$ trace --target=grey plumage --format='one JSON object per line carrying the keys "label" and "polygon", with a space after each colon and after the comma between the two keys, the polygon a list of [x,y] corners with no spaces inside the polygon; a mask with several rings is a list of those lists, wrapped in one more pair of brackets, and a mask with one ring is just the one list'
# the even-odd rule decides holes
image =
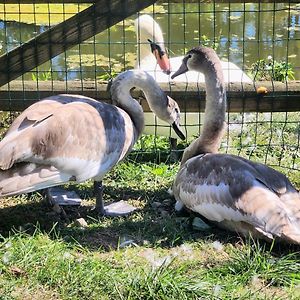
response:
{"label": "grey plumage", "polygon": [[145,92],[149,104],[154,106],[153,111],[159,115],[162,119],[171,125],[175,122],[179,125],[180,112],[177,103],[163,93],[152,77],[145,72],[137,70],[130,70],[119,75],[115,80],[112,86],[112,97],[118,106],[108,104],[86,97],[78,95],[62,95],[52,96],[36,103],[25,110],[13,123],[0,144],[0,197],[24,193],[62,184],[71,181],[81,182],[90,179],[101,181],[103,177],[111,168],[125,157],[130,151],[143,130],[143,112],[140,104],[131,97],[130,88],[139,87]]}
{"label": "grey plumage", "polygon": [[197,47],[188,52],[183,61],[182,67],[175,73],[180,74],[189,70],[195,70],[204,73],[206,81],[206,104],[204,125],[200,137],[193,141],[189,147],[185,150],[181,166],[173,185],[173,193],[179,205],[181,203],[191,210],[197,212],[224,229],[238,232],[246,236],[250,234],[254,237],[264,238],[268,240],[277,239],[296,244],[300,244],[300,198],[299,193],[286,176],[275,170],[262,164],[258,163],[233,155],[217,153],[223,136],[225,124],[226,94],[222,72],[219,60],[216,54],[211,48]]}

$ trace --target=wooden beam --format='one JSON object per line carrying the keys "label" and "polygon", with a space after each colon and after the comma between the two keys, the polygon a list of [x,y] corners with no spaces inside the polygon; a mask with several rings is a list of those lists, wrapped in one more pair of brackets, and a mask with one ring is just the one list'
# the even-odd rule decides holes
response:
{"label": "wooden beam", "polygon": [[[94,3],[98,1],[96,0],[62,0],[64,1],[58,0],[0,0],[0,3],[9,4],[31,4],[36,3],[34,4],[55,3],[59,4],[63,3],[65,4],[68,3],[83,4],[90,3]],[[299,1],[297,0],[247,0],[243,1],[239,0],[184,0],[185,3],[213,3],[211,2],[220,3],[273,3],[299,3]],[[183,3],[183,0],[169,0],[170,3]],[[156,2],[160,4],[164,3],[168,2],[165,0],[159,0]]]}
{"label": "wooden beam", "polygon": [[95,4],[65,21],[53,27],[22,45],[5,54],[0,57],[0,86],[5,84],[47,61],[75,45],[76,45],[119,22],[131,15],[156,2],[156,0],[98,0]]}
{"label": "wooden beam", "polygon": [[[292,81],[288,83],[274,82],[256,82],[255,84],[243,83],[230,83],[227,87],[228,111],[233,112],[265,112],[300,111],[300,81]],[[0,89],[0,110],[5,111],[21,111],[38,100],[52,95],[66,93],[85,95],[106,102],[111,103],[107,83],[102,83],[91,81],[70,81],[66,82],[60,81],[45,81],[41,82],[23,81],[14,81]],[[188,85],[183,83],[169,84],[159,84],[163,90],[177,101],[182,111],[193,112],[204,111],[205,105],[205,87],[204,83],[192,83]],[[144,99],[142,92],[138,90],[133,90],[133,96],[137,98]],[[258,94],[256,90],[259,86],[264,86],[267,90],[267,94]],[[143,99],[141,103],[145,111],[149,111],[148,103]]]}

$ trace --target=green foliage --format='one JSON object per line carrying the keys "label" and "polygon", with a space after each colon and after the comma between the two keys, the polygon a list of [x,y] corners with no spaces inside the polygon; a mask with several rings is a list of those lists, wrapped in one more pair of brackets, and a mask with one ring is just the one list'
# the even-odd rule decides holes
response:
{"label": "green foliage", "polygon": [[52,72],[51,68],[47,71],[42,72],[37,70],[34,74],[34,72],[31,73],[32,79],[34,81],[47,81],[51,79],[52,77]]}
{"label": "green foliage", "polygon": [[[174,212],[174,201],[167,192],[178,170],[179,163],[171,164],[137,163],[127,159],[111,170],[104,180],[105,187],[104,196],[105,201],[124,199],[141,210],[126,218],[98,218],[89,209],[95,202],[91,182],[69,187],[78,191],[84,199],[81,208],[64,208],[68,219],[60,217],[52,212],[50,207],[43,203],[41,195],[37,193],[2,200],[0,204],[0,229],[3,234],[0,238],[0,298],[7,299],[151,299],[273,299],[298,299],[297,286],[299,279],[299,256],[291,247],[286,249],[291,254],[283,254],[271,247],[248,240],[242,246],[237,240],[235,234],[229,235],[218,229],[202,232],[195,231],[191,228],[189,217],[177,217]],[[83,216],[88,223],[85,229],[71,226],[73,220]],[[120,247],[123,239],[135,241],[132,246]],[[216,240],[222,246],[215,249],[212,245]],[[19,227],[22,231],[13,230]],[[259,284],[252,285],[258,280]]]}
{"label": "green foliage", "polygon": [[116,77],[119,73],[115,71],[111,70],[110,72],[106,71],[102,74],[101,75],[97,75],[97,80],[104,81],[109,81]]}
{"label": "green foliage", "polygon": [[17,117],[19,113],[15,112],[1,112],[0,110],[0,141],[1,139],[5,133],[8,129],[13,120]]}
{"label": "green foliage", "polygon": [[205,35],[202,35],[201,38],[201,42],[200,42],[202,46],[213,48],[216,52],[219,47],[219,42],[215,41],[216,40],[211,41],[209,37]]}
{"label": "green foliage", "polygon": [[[212,241],[217,237],[203,238],[199,241],[194,240],[189,243],[181,243],[176,247],[162,248],[158,243],[156,247],[141,246],[113,249],[107,251],[89,250],[88,246],[83,246],[77,241],[58,231],[55,226],[47,233],[42,233],[38,227],[30,234],[13,230],[8,237],[0,237],[0,299],[7,299],[81,299],[165,299],[274,299],[299,299],[299,292],[297,288],[299,281],[299,254],[295,252],[287,254],[281,253],[265,244],[261,245],[254,241],[248,241],[244,244],[222,244],[222,249],[214,250]],[[97,237],[111,222],[104,219],[102,224],[93,219],[89,221],[89,227],[94,226],[94,230],[82,231],[81,235],[96,241]],[[139,227],[131,227],[127,225],[127,231],[135,232]],[[152,235],[163,235],[158,226]],[[68,230],[68,234],[76,235],[76,228]],[[127,220],[120,218],[114,223],[121,224]]]}
{"label": "green foliage", "polygon": [[294,74],[294,72],[291,63],[289,63],[285,61],[277,61],[272,59],[274,58],[270,57],[269,56],[268,60],[263,59],[259,60],[253,64],[252,64],[251,68],[251,72],[254,77],[255,80],[267,80],[284,81],[293,80],[295,79]]}

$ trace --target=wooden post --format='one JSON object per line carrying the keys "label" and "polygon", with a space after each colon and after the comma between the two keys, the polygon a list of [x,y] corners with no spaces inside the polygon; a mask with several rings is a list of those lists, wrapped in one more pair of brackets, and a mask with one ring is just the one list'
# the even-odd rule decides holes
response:
{"label": "wooden post", "polygon": [[104,30],[123,20],[129,16],[156,2],[156,0],[98,0],[93,5],[81,12],[75,15],[69,19],[51,28],[45,32],[39,35],[35,38],[5,54],[0,57],[0,86],[5,84],[65,51],[73,46],[78,44]]}

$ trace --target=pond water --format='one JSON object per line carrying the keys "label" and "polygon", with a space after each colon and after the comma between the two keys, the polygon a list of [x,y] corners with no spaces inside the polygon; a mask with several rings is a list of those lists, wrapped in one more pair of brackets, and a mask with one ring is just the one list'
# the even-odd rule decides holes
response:
{"label": "pond water", "polygon": [[[296,79],[300,79],[300,61],[298,56],[300,47],[300,5],[290,5],[282,3],[270,4],[174,4],[169,3],[165,5],[156,5],[147,10],[161,26],[165,35],[165,40],[171,56],[182,55],[188,49],[201,43],[205,43],[211,46],[215,43],[217,53],[225,60],[233,62],[245,70],[248,74],[253,63],[259,59],[266,59],[271,56],[278,61],[286,61],[292,64]],[[136,39],[133,22],[137,14],[106,31],[60,55],[39,67],[39,78],[43,80],[50,79],[68,80],[73,79],[92,79],[111,72],[116,72],[133,67],[136,57]],[[23,17],[12,20],[7,12],[0,22],[0,55],[48,29],[50,14],[45,14],[46,21],[38,24],[27,24]],[[35,79],[35,75],[28,73],[23,77],[27,79]]]}

